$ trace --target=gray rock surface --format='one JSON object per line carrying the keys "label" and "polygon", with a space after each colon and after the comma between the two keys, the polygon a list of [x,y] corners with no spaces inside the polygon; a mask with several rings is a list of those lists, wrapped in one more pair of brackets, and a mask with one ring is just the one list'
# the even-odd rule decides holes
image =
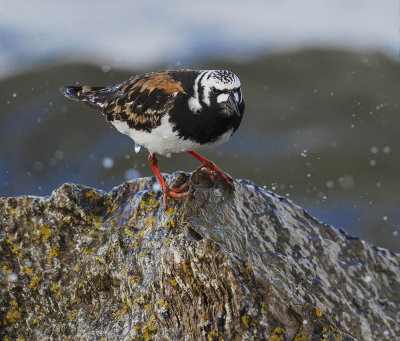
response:
{"label": "gray rock surface", "polygon": [[220,181],[213,185],[203,172],[177,173],[167,177],[167,182],[178,185],[190,179],[190,189],[194,195],[182,200],[169,199],[170,207],[165,211],[161,204],[161,193],[153,190],[154,178],[145,178],[125,183],[106,193],[80,185],[66,184],[54,191],[50,197],[24,197],[0,199],[0,339],[127,340],[395,340],[400,334],[400,256],[382,248],[377,248],[317,220],[290,201],[242,180],[235,180],[235,190],[228,189]]}

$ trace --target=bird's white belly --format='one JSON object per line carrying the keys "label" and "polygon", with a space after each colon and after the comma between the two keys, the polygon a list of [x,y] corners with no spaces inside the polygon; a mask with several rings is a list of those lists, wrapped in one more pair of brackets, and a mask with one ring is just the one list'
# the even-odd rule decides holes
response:
{"label": "bird's white belly", "polygon": [[168,121],[168,117],[166,114],[161,121],[161,125],[151,131],[151,133],[140,131],[130,128],[126,122],[120,121],[112,121],[111,123],[116,127],[118,131],[129,136],[134,140],[136,144],[140,145],[148,149],[150,153],[155,153],[160,155],[164,155],[168,153],[178,153],[193,150],[205,149],[219,145],[227,141],[232,136],[233,129],[231,129],[222,135],[217,141],[206,144],[200,144],[189,139],[183,139],[179,137],[177,132],[172,130],[172,126]]}

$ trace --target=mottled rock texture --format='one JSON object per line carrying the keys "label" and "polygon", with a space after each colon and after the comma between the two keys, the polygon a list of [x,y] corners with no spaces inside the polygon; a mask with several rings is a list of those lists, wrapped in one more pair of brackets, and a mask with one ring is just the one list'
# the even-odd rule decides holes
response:
{"label": "mottled rock texture", "polygon": [[315,219],[290,201],[246,181],[234,180],[234,192],[219,181],[213,185],[204,173],[198,172],[193,174],[177,173],[167,177],[167,182],[179,185],[188,180],[193,195],[185,199],[169,199],[170,207],[165,211],[161,204],[161,193],[151,189],[156,179],[146,178],[125,183],[108,193],[78,185],[65,184],[46,198],[32,197],[5,198],[0,200],[0,339],[52,340],[298,340],[394,340],[400,336],[400,256],[347,235]]}

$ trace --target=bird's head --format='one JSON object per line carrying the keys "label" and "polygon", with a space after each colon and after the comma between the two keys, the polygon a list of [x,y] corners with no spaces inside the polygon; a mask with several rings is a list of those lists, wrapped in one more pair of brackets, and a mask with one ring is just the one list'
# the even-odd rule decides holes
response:
{"label": "bird's head", "polygon": [[195,81],[194,87],[193,96],[189,98],[189,108],[196,113],[200,111],[207,110],[216,111],[228,116],[235,116],[242,117],[244,110],[244,99],[242,94],[240,80],[234,73],[226,70],[210,70],[206,71],[201,71]]}

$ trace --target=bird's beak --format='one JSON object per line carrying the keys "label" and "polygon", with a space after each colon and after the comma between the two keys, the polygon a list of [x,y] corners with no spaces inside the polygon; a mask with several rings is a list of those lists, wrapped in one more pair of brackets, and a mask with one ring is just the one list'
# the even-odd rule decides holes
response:
{"label": "bird's beak", "polygon": [[229,108],[236,113],[236,115],[240,117],[240,111],[236,102],[236,100],[233,94],[230,94],[228,98],[227,104],[228,108]]}

